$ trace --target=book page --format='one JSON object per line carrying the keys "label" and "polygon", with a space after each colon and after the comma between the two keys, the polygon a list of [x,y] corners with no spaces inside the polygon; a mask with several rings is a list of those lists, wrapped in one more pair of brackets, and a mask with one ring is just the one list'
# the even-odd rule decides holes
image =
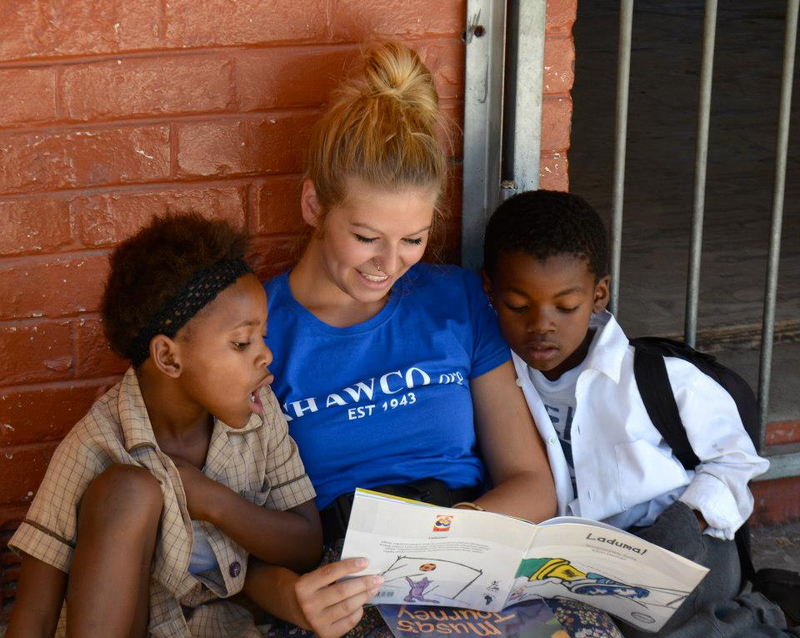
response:
{"label": "book page", "polygon": [[370,562],[369,567],[358,575],[381,574],[386,581],[371,602],[377,604],[433,605],[470,608],[490,612],[501,611],[521,560],[530,544],[536,527],[527,522],[488,512],[438,507],[358,489],[356,493],[341,558],[366,557]]}
{"label": "book page", "polygon": [[581,601],[604,610],[643,630],[658,631],[708,572],[706,568],[616,528],[595,522],[572,518],[569,522],[549,522],[538,526],[531,548],[520,565],[507,604],[539,597],[546,598],[564,597]]}

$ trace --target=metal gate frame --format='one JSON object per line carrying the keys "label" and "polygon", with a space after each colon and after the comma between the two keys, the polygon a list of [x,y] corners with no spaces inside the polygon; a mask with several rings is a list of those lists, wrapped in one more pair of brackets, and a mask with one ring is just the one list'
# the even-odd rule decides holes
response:
{"label": "metal gate frame", "polygon": [[[492,210],[506,197],[520,191],[538,189],[539,179],[546,0],[467,0],[463,205],[462,212],[462,266],[475,270],[481,267],[483,230]],[[775,314],[787,161],[789,125],[798,19],[799,0],[787,0],[782,78],[772,203],[772,215],[763,317],[758,393],[760,418],[759,453],[770,460],[770,470],[755,480],[800,476],[800,444],[766,446],[766,434],[774,336]],[[717,10],[717,0],[705,0],[692,222],[684,335],[687,344],[694,346],[696,341],[710,111]],[[620,0],[611,239],[611,311],[618,313],[628,107],[633,10],[634,0]]]}

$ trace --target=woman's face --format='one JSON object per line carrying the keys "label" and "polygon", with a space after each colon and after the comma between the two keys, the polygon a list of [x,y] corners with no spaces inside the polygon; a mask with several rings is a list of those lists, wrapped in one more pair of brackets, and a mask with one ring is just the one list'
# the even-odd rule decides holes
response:
{"label": "woman's face", "polygon": [[345,203],[330,209],[324,217],[321,230],[312,241],[316,242],[325,276],[339,289],[355,300],[368,303],[382,299],[401,276],[423,256],[430,232],[438,189],[434,186],[422,189],[413,187],[390,191],[375,188],[357,180],[349,180]]}

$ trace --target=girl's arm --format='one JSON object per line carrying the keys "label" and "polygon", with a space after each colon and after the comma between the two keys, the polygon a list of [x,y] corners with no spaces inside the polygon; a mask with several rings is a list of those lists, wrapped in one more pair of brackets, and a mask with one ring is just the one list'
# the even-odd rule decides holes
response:
{"label": "girl's arm", "polygon": [[554,484],[544,446],[527,406],[523,393],[516,383],[515,368],[510,360],[493,370],[473,379],[470,384],[473,400],[476,428],[481,454],[487,467],[493,488],[475,501],[483,508],[537,522],[548,519],[556,514],[557,503]]}
{"label": "girl's arm", "polygon": [[322,550],[322,531],[317,508],[312,500],[285,511],[273,510],[250,502],[226,486],[206,476],[196,467],[183,459],[171,456],[180,474],[187,500],[187,506],[192,519],[207,520],[251,554],[272,565],[278,565],[302,572],[315,567],[319,562]]}
{"label": "girl's arm", "polygon": [[249,563],[243,591],[254,602],[273,615],[312,632],[321,638],[339,638],[359,623],[363,613],[363,607],[375,594],[384,580],[378,576],[365,576],[337,582],[343,577],[360,571],[368,565],[366,559],[354,558],[328,564],[301,576],[283,568],[265,564],[251,557]]}
{"label": "girl's arm", "polygon": [[9,625],[5,634],[5,638],[52,638],[55,633],[67,585],[67,574],[56,568],[38,559],[24,554],[22,561],[22,567],[16,590],[16,595]]}

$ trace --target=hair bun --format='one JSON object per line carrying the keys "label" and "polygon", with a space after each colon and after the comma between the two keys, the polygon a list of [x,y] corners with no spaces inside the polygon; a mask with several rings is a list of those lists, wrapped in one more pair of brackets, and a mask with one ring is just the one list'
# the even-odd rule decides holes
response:
{"label": "hair bun", "polygon": [[389,96],[399,101],[402,106],[413,110],[417,116],[431,125],[438,120],[439,114],[438,96],[431,73],[414,50],[398,42],[389,42],[373,47],[367,51],[365,61],[364,80],[370,93],[375,96]]}

